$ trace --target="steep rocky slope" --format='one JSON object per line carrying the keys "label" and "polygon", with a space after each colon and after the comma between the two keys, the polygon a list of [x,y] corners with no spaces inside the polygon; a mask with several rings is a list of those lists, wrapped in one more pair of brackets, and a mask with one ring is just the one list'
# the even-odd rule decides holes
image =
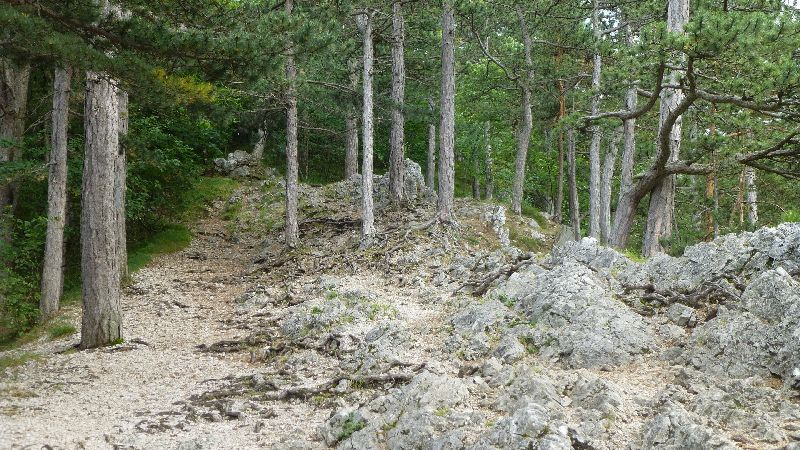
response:
{"label": "steep rocky slope", "polygon": [[374,248],[358,251],[357,179],[319,188],[302,187],[301,247],[288,253],[281,245],[279,179],[251,183],[199,226],[192,247],[138,273],[125,298],[128,342],[97,352],[60,352],[77,341],[38,342],[25,350],[42,352],[47,358],[8,371],[0,380],[0,442],[19,448],[30,445],[101,448],[242,448],[441,449],[800,448],[800,284],[800,223],[719,238],[690,248],[682,258],[662,256],[638,263],[587,238],[543,253],[528,252],[547,247],[547,235],[534,220],[508,217],[494,205],[458,200],[459,227],[447,230],[429,222],[432,196],[419,182],[418,168],[410,167],[409,205],[394,210],[386,206],[385,183],[377,179],[378,235]]}

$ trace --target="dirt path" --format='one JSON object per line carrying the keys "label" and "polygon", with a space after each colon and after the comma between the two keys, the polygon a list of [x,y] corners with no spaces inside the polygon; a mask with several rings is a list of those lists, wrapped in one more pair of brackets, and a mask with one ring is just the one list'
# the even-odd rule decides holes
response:
{"label": "dirt path", "polygon": [[[460,299],[454,293],[466,268],[449,270],[457,252],[467,265],[470,253],[497,246],[493,231],[482,221],[484,206],[462,203],[468,237],[453,242],[421,230],[413,238],[397,223],[422,222],[433,214],[432,209],[388,212],[381,216],[382,245],[372,251],[359,251],[351,199],[331,189],[304,189],[304,217],[325,217],[302,226],[303,247],[287,253],[280,241],[281,230],[270,224],[269,211],[280,213],[277,181],[246,183],[229,201],[216,204],[210,217],[194,225],[192,245],[176,254],[163,256],[135,274],[123,297],[125,344],[93,351],[75,351],[79,335],[53,340],[45,338],[14,351],[38,353],[43,358],[0,374],[0,448],[231,449],[269,448],[297,450],[327,448],[322,429],[333,414],[348,406],[365,404],[403,384],[420,371],[457,378],[464,365],[448,347],[452,332],[451,320]],[[316,389],[336,379],[339,383],[311,394],[277,400],[270,398],[284,389]],[[488,401],[479,395],[470,407],[492,417]],[[398,375],[405,381],[368,383],[360,380]],[[79,327],[77,310],[70,320]]]}
{"label": "dirt path", "polygon": [[[130,445],[138,447],[143,443],[126,443],[123,438],[153,427],[152,420],[142,420],[171,410],[173,403],[205,390],[204,380],[240,374],[249,370],[241,356],[225,357],[198,352],[196,347],[200,344],[241,337],[241,332],[228,326],[233,314],[233,302],[248,286],[245,272],[252,260],[252,250],[246,245],[226,238],[224,223],[213,217],[199,222],[193,231],[195,237],[189,247],[177,253],[160,257],[134,275],[132,285],[125,290],[123,300],[125,343],[116,347],[90,351],[73,351],[80,334],[52,341],[46,338],[14,351],[35,353],[42,356],[41,360],[10,369],[0,377],[0,448],[105,448]],[[187,437],[162,435],[150,442],[160,447],[177,447]],[[214,424],[214,434],[225,435],[227,429],[239,424],[222,422]],[[76,312],[71,319],[76,326],[81,325]]]}

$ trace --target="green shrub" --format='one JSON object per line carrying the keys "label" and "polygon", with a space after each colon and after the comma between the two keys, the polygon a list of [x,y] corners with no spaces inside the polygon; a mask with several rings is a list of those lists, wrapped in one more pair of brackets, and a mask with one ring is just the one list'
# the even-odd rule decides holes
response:
{"label": "green shrub", "polygon": [[780,218],[780,222],[800,222],[800,211],[793,209],[789,209],[782,213]]}

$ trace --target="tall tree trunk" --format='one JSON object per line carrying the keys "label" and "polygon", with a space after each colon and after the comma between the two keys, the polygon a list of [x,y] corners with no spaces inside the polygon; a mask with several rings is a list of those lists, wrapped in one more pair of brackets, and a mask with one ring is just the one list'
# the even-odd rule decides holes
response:
{"label": "tall tree trunk", "polygon": [[574,131],[571,127],[567,131],[567,141],[568,152],[567,156],[568,164],[569,204],[570,222],[573,232],[574,239],[579,240],[581,236],[579,201],[577,186],[576,161],[576,147]]}
{"label": "tall tree trunk", "polygon": [[[619,198],[625,192],[630,190],[633,184],[633,171],[635,163],[635,152],[636,148],[635,139],[635,119],[628,119],[623,121],[623,151],[620,172],[621,172]],[[635,109],[637,105],[637,92],[635,86],[628,89],[626,96],[626,108],[631,111]]]}
{"label": "tall tree trunk", "polygon": [[[357,109],[354,105],[350,105],[346,117],[346,140],[345,163],[345,178],[348,179],[354,175],[358,174],[358,155],[359,137],[358,128]],[[358,75],[357,71],[358,65],[355,59],[351,58],[348,62],[350,86],[354,93],[358,86]]]}
{"label": "tall tree trunk", "polygon": [[443,0],[442,31],[442,66],[441,99],[440,147],[437,214],[440,221],[446,223],[455,222],[454,207],[454,181],[455,163],[454,159],[455,137],[455,33],[454,7],[453,0]]}
{"label": "tall tree trunk", "polygon": [[748,208],[748,227],[752,230],[756,228],[758,220],[758,211],[756,177],[755,168],[746,165],[745,170],[745,182],[747,194],[746,200]]}
{"label": "tall tree trunk", "polygon": [[391,201],[396,204],[400,203],[403,199],[403,192],[405,168],[404,155],[404,103],[405,81],[404,48],[404,21],[402,13],[402,0],[394,0],[392,6],[392,110],[391,114],[392,120],[390,142],[390,163],[389,173],[390,195]]}
{"label": "tall tree trunk", "polygon": [[607,244],[610,235],[611,225],[611,208],[612,186],[613,176],[621,133],[617,131],[612,138],[608,152],[606,154],[602,175],[600,196],[601,200],[600,223],[601,228],[600,233],[600,243]]}
{"label": "tall tree trunk", "polygon": [[[647,222],[643,242],[642,256],[648,257],[664,251],[660,241],[671,236],[674,217],[676,176],[669,175],[660,179],[650,193],[650,201]],[[685,25],[689,19],[689,0],[669,0],[667,23],[667,31],[671,33],[682,33]],[[661,93],[660,116],[660,124],[663,124],[667,116],[676,109],[683,98],[683,93],[681,89],[665,88]],[[678,160],[681,141],[681,121],[680,117],[671,129],[669,152],[671,162]],[[669,76],[669,84],[673,85],[679,82],[680,73],[673,70]]]}
{"label": "tall tree trunk", "polygon": [[115,170],[115,210],[117,214],[117,224],[118,228],[117,239],[117,246],[119,254],[120,264],[120,275],[124,281],[129,275],[127,257],[126,197],[127,171],[127,159],[124,139],[128,133],[129,123],[128,92],[118,88],[117,92],[119,112],[119,133],[120,139]]}
{"label": "tall tree trunk", "polygon": [[[564,184],[564,165],[565,161],[564,142],[564,133],[562,129],[559,133],[559,141],[558,169],[557,192],[554,213],[554,219],[556,223],[562,223],[563,219]],[[559,124],[566,114],[566,102],[565,89],[563,80],[558,80],[559,102],[559,110],[557,119]],[[560,52],[557,56],[557,61],[560,61]]]}
{"label": "tall tree trunk", "polygon": [[[27,111],[28,89],[31,67],[27,64],[20,66],[8,60],[0,59],[0,66],[2,73],[0,77],[0,106],[3,110],[0,114],[0,139],[11,142],[7,145],[0,141],[0,163],[18,160],[21,142],[25,127],[25,119]],[[10,183],[0,183],[0,214],[9,206],[16,210],[18,183],[12,182]],[[2,230],[3,238],[4,240],[6,232]]]}
{"label": "tall tree trunk", "polygon": [[436,160],[435,162],[436,148],[436,124],[429,124],[428,129],[428,142],[426,168],[426,183],[430,190],[436,190],[435,182]]}
{"label": "tall tree trunk", "polygon": [[494,174],[491,139],[491,122],[487,120],[484,127],[485,151],[485,196],[486,200],[491,201],[493,198],[494,184]]}
{"label": "tall tree trunk", "polygon": [[426,163],[426,184],[430,190],[434,191],[436,190],[435,181],[436,165],[435,158],[436,160],[437,137],[435,120],[433,119],[435,112],[435,106],[433,97],[429,97],[428,101],[429,105],[429,109],[431,116],[431,122],[428,127],[428,143]]}
{"label": "tall tree trunk", "polygon": [[[295,248],[299,242],[298,208],[298,113],[296,93],[296,84],[297,72],[293,56],[293,44],[290,44],[285,64],[285,72],[288,84],[286,95],[287,106],[286,143],[287,170],[286,177],[286,206],[285,239],[287,247]],[[293,13],[293,0],[285,0],[285,10],[288,16]]]}
{"label": "tall tree trunk", "polygon": [[[602,200],[600,148],[602,137],[602,131],[600,126],[594,122],[591,127],[591,139],[589,151],[590,169],[589,196],[589,236],[598,239],[602,240],[601,232],[602,222],[601,218],[602,212]],[[592,93],[591,110],[593,115],[599,113],[601,97],[600,85],[601,81],[602,57],[599,52],[601,32],[600,28],[598,0],[594,0],[593,4],[592,21],[596,48],[593,58]]]}
{"label": "tall tree trunk", "polygon": [[265,147],[266,143],[266,132],[263,124],[257,129],[257,140],[252,151],[251,155],[253,160],[259,163],[262,161]]}
{"label": "tall tree trunk", "polygon": [[[705,195],[706,199],[706,209],[704,214],[705,234],[704,240],[709,241],[716,237],[716,231],[717,227],[716,218],[717,209],[716,194],[716,162],[715,153],[712,149],[710,157],[713,170],[706,175]],[[709,133],[712,137],[716,137],[716,125],[713,120],[709,127]],[[712,115],[717,109],[712,105]]]}
{"label": "tall tree trunk", "polygon": [[473,199],[480,200],[481,195],[480,192],[480,156],[476,151],[472,156],[473,171],[472,182],[472,193]]}
{"label": "tall tree trunk", "polygon": [[87,76],[85,115],[85,126],[86,144],[84,160],[81,214],[81,267],[83,310],[81,341],[81,348],[91,348],[113,343],[122,338],[122,318],[120,304],[120,263],[118,243],[118,217],[115,203],[116,197],[115,177],[119,156],[119,106],[116,88],[105,75],[89,72]]}
{"label": "tall tree trunk", "polygon": [[517,135],[517,150],[515,160],[515,172],[512,193],[512,212],[518,215],[522,213],[522,203],[524,195],[525,172],[527,159],[527,155],[532,129],[531,92],[534,79],[534,73],[532,57],[532,41],[525,22],[522,7],[518,4],[516,11],[523,39],[526,70],[525,79],[521,82],[522,98],[522,126]]}
{"label": "tall tree trunk", "polygon": [[362,176],[362,219],[361,242],[362,248],[370,246],[375,233],[373,198],[373,145],[374,139],[373,94],[373,71],[374,55],[372,29],[372,17],[370,13],[363,12],[356,16],[356,20],[363,37],[363,115],[362,119],[363,129],[362,133],[363,147]]}
{"label": "tall tree trunk", "polygon": [[72,68],[60,69],[55,70],[52,114],[52,130],[50,155],[48,165],[48,218],[42,279],[42,293],[40,301],[40,312],[42,319],[47,319],[57,312],[63,291],[64,261],[64,229],[66,217],[67,149],[67,134],[69,115],[69,99],[71,88]]}

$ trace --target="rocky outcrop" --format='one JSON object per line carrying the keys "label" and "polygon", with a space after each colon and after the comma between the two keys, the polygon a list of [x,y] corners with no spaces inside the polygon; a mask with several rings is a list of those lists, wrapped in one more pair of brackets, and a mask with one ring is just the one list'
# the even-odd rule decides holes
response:
{"label": "rocky outcrop", "polygon": [[[425,184],[425,180],[420,167],[417,163],[409,159],[406,159],[403,192],[404,200],[410,202],[417,202],[422,201],[435,203],[436,193],[428,188]],[[361,187],[362,179],[361,175],[357,174],[345,180],[335,184],[335,189],[338,196],[344,198],[359,199],[361,196]],[[389,201],[389,173],[382,175],[375,175],[373,178],[373,191],[374,201],[379,205],[386,205]]]}
{"label": "rocky outcrop", "polygon": [[637,356],[652,353],[657,346],[652,327],[640,316],[614,297],[607,282],[586,266],[569,260],[536,277],[527,295],[519,300],[518,307],[532,324],[531,342],[542,357],[561,360],[569,367],[586,367],[609,368],[632,362]]}
{"label": "rocky outcrop", "polygon": [[250,176],[252,167],[257,165],[258,161],[253,158],[251,154],[241,150],[236,151],[228,154],[226,158],[215,158],[214,163],[215,167],[218,172],[224,175],[229,175],[242,178]]}
{"label": "rocky outcrop", "polygon": [[682,360],[694,367],[716,375],[731,377],[766,376],[777,375],[789,386],[798,387],[798,375],[800,371],[800,286],[782,267],[759,274],[745,289],[739,302],[726,306],[720,306],[715,317],[698,327],[690,337],[682,355]]}

